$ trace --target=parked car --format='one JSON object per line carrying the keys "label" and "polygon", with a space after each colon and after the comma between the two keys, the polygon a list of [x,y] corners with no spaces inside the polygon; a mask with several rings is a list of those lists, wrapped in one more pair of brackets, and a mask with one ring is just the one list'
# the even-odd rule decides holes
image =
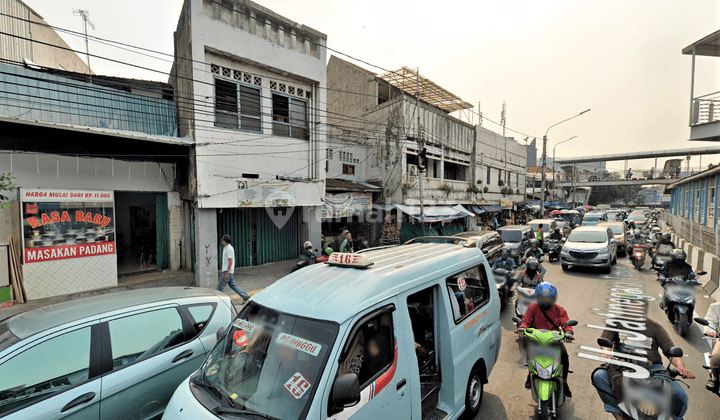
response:
{"label": "parked car", "polygon": [[469,418],[476,416],[481,408],[484,387],[493,371],[501,346],[500,300],[489,264],[474,242],[455,237],[419,237],[397,247],[364,250],[357,254],[333,253],[327,263],[314,265],[286,276],[255,296],[236,318],[203,365],[177,388],[164,415],[164,420],[271,419],[421,419],[423,412],[432,414],[432,418],[456,419],[464,412]]}
{"label": "parked car", "polygon": [[452,236],[475,240],[476,246],[481,250],[492,267],[495,260],[500,257],[500,252],[504,244],[504,243],[499,233],[495,231],[471,231],[457,234]]}
{"label": "parked car", "polygon": [[567,270],[570,266],[599,267],[604,269],[606,273],[610,273],[612,265],[617,262],[617,248],[613,233],[609,227],[601,226],[581,226],[572,231],[561,251],[560,257],[563,270]]}
{"label": "parked car", "polygon": [[596,212],[592,212],[590,213],[586,213],[582,221],[582,226],[595,226],[598,224],[607,220],[604,213]]}
{"label": "parked car", "polygon": [[52,305],[25,312],[0,321],[0,416],[4,419],[104,419],[117,418],[142,420],[159,418],[178,385],[201,365],[207,354],[215,345],[218,334],[228,327],[236,313],[227,295],[209,289],[191,288],[152,288],[104,295]]}
{"label": "parked car", "polygon": [[509,225],[496,229],[504,242],[505,247],[509,249],[511,257],[515,260],[516,264],[520,264],[521,259],[525,252],[530,246],[530,241],[535,237],[531,227],[527,225]]}
{"label": "parked car", "polygon": [[624,222],[620,221],[611,221],[609,222],[604,222],[599,224],[599,226],[606,226],[611,229],[615,239],[617,248],[617,253],[623,256],[627,256],[626,244],[626,240],[628,236],[628,227]]}

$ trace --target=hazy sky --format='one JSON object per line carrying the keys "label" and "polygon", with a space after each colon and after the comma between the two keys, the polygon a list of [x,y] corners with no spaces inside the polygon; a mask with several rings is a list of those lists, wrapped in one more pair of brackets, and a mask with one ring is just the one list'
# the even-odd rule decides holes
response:
{"label": "hazy sky", "polygon": [[[592,112],[550,130],[549,156],[555,143],[575,135],[579,137],[556,148],[558,157],[719,145],[715,143],[688,143],[691,58],[680,54],[682,48],[719,29],[720,16],[716,0],[566,0],[529,0],[421,1],[259,0],[260,4],[297,22],[305,24],[327,34],[329,47],[385,68],[419,67],[421,73],[471,103],[482,102],[482,111],[488,118],[499,122],[502,103],[507,102],[507,127],[541,138],[549,126],[590,107]],[[87,9],[97,28],[94,35],[173,54],[172,37],[183,1],[179,0],[127,0],[116,2],[93,0],[26,0],[49,24],[81,31],[81,19],[71,13],[73,8]],[[91,52],[167,72],[171,64],[90,42]],[[703,94],[720,90],[715,58],[698,58],[696,93]],[[96,60],[90,62],[95,73],[166,80],[168,76]],[[84,51],[83,39],[62,35],[73,48]],[[720,161],[717,157],[704,157],[703,165]],[[610,162],[608,168],[622,168],[623,162]],[[507,132],[522,141],[523,135]],[[487,123],[486,127],[497,131],[497,126]]]}

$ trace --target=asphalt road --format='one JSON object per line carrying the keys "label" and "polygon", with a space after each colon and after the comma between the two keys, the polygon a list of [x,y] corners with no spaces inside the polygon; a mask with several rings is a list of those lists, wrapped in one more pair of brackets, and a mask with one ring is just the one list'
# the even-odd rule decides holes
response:
{"label": "asphalt road", "polygon": [[[575,269],[563,272],[559,262],[544,263],[548,271],[544,279],[553,283],[559,290],[558,303],[568,310],[570,318],[578,321],[579,325],[575,329],[575,343],[566,345],[570,356],[570,373],[569,383],[574,394],[559,411],[558,419],[614,419],[611,415],[604,412],[603,405],[591,383],[590,374],[600,363],[578,357],[581,345],[598,348],[596,341],[602,331],[587,327],[587,325],[604,325],[605,318],[595,313],[592,308],[606,308],[611,280],[642,281],[647,295],[656,297],[662,292],[654,271],[648,270],[646,265],[641,272],[634,270],[626,257],[620,258],[610,274],[606,275],[593,270]],[[514,334],[515,325],[510,319],[515,315],[512,304],[501,312],[503,331],[500,358],[489,378],[478,419],[536,419],[537,404],[533,401],[530,391],[523,388],[527,371]],[[693,323],[687,336],[683,338],[677,335],[656,301],[649,303],[648,317],[657,321],[668,330],[676,346],[684,349],[684,360],[687,367],[696,375],[696,379],[684,381],[691,387],[687,391],[690,401],[685,420],[720,420],[720,397],[704,389],[708,378],[707,370],[702,369],[703,361],[702,353],[708,351],[709,347],[699,328]],[[711,300],[698,288],[696,313],[703,317]]]}

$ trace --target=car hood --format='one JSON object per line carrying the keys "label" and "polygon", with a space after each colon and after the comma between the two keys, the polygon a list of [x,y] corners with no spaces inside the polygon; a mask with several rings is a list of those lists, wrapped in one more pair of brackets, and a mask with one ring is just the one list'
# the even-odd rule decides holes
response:
{"label": "car hood", "polygon": [[566,251],[572,250],[583,251],[595,251],[601,248],[605,248],[605,245],[601,243],[591,243],[573,242],[567,241],[563,248]]}

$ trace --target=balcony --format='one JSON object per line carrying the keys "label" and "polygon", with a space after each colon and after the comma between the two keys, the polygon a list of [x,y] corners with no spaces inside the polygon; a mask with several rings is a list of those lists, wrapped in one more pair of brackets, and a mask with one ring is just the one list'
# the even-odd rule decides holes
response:
{"label": "balcony", "polygon": [[691,140],[704,141],[716,141],[720,140],[720,92],[716,92],[693,99],[690,119],[691,133]]}
{"label": "balcony", "polygon": [[[95,128],[107,130],[142,133],[157,136],[177,136],[175,105],[172,100],[162,99],[162,94],[155,92],[155,97],[134,94],[129,92],[139,84],[150,85],[160,85],[159,83],[94,76],[95,84],[75,79],[79,76],[87,77],[87,75],[72,74],[76,77],[64,77],[39,71],[7,65],[0,65],[0,116],[16,120],[26,120],[35,122]],[[119,88],[102,86],[111,82]]]}

